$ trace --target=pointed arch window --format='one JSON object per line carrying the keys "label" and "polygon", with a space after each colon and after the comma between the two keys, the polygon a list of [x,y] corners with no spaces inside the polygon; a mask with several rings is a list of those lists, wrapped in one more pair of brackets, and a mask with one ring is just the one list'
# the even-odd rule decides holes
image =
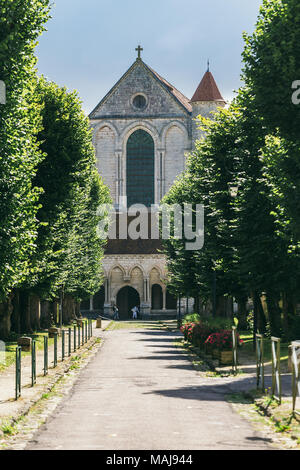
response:
{"label": "pointed arch window", "polygon": [[139,129],[130,136],[127,142],[127,173],[126,177],[127,189],[127,204],[129,208],[133,204],[143,204],[147,207],[150,207],[154,202],[154,143],[153,139],[149,133],[141,129]]}

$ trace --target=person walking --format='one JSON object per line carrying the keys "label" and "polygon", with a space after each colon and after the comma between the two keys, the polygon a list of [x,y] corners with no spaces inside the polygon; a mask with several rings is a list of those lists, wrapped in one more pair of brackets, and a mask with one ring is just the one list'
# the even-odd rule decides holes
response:
{"label": "person walking", "polygon": [[116,305],[114,305],[113,309],[114,313],[113,318],[115,320],[119,320],[119,311]]}
{"label": "person walking", "polygon": [[132,319],[137,319],[137,314],[138,310],[137,306],[134,306],[132,309]]}

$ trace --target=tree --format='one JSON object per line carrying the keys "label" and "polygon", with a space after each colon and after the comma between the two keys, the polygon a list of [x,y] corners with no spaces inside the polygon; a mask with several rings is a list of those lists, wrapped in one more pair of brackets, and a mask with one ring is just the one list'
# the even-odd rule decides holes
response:
{"label": "tree", "polygon": [[97,173],[95,162],[95,153],[88,119],[84,114],[76,92],[67,92],[66,88],[61,88],[52,82],[48,82],[42,77],[39,81],[36,89],[42,109],[42,128],[38,136],[45,159],[39,164],[34,184],[44,189],[40,199],[41,206],[37,214],[40,222],[37,241],[37,248],[32,264],[37,274],[30,279],[27,289],[37,294],[44,300],[51,300],[59,298],[62,290],[70,301],[65,311],[65,320],[68,321],[74,314],[74,302],[94,293],[99,289],[102,282],[102,270],[101,263],[104,241],[100,239],[97,233],[97,227],[101,217],[97,216],[98,207],[110,201],[108,190]]}
{"label": "tree", "polygon": [[23,0],[16,1],[0,0],[0,62],[1,78],[6,84],[7,97],[6,104],[0,106],[0,216],[1,220],[0,231],[0,337],[5,338],[9,335],[12,307],[13,289],[25,280],[30,274],[29,259],[35,248],[35,241],[37,233],[37,225],[36,214],[38,207],[39,190],[32,183],[36,168],[42,157],[36,138],[40,125],[39,107],[36,102],[33,91],[35,74],[34,67],[35,63],[34,50],[38,37],[44,29],[44,25],[49,15],[49,0]]}
{"label": "tree", "polygon": [[247,89],[241,89],[237,98],[228,110],[221,110],[212,121],[202,120],[206,134],[205,140],[196,144],[196,148],[188,160],[187,169],[182,178],[176,183],[164,200],[168,202],[182,202],[202,203],[205,208],[205,244],[202,250],[194,252],[186,270],[182,269],[185,245],[181,244],[181,250],[175,249],[175,243],[172,239],[167,242],[167,254],[170,259],[173,247],[173,256],[169,266],[171,282],[175,285],[179,278],[182,285],[189,285],[204,298],[213,298],[213,281],[215,276],[218,302],[217,314],[225,314],[224,297],[236,297],[245,316],[244,304],[249,296],[253,297],[260,328],[264,330],[265,320],[260,298],[266,292],[272,333],[280,334],[281,328],[278,306],[278,296],[280,292],[280,274],[283,262],[283,247],[282,240],[276,236],[272,202],[269,196],[269,188],[263,178],[263,163],[260,158],[261,150],[265,143],[266,131],[256,110]]}
{"label": "tree", "polygon": [[283,320],[283,325],[286,338],[292,339],[292,329],[295,318],[296,306],[300,299],[299,284],[300,263],[299,220],[299,182],[300,162],[299,158],[300,152],[299,145],[278,136],[269,135],[266,139],[266,143],[263,149],[261,158],[264,166],[263,171],[265,180],[270,190],[270,197],[273,203],[273,213],[275,220],[275,228],[277,236],[281,239],[283,250],[281,254],[284,262],[281,272],[281,277]]}
{"label": "tree", "polygon": [[300,3],[296,0],[264,0],[260,12],[255,32],[251,35],[245,35],[246,46],[243,55],[244,63],[243,78],[252,96],[253,102],[266,128],[266,143],[262,150],[262,159],[265,181],[270,189],[270,195],[273,205],[273,214],[275,218],[276,233],[281,241],[282,264],[276,262],[272,269],[276,270],[282,289],[282,300],[284,315],[285,332],[287,337],[289,328],[289,316],[293,316],[295,311],[295,305],[299,296],[297,284],[300,219],[299,206],[300,177],[299,160],[300,154],[299,131],[300,117],[298,100],[294,101],[291,96],[296,93],[295,99],[300,94],[295,88],[299,88],[300,67],[299,63],[300,59]]}
{"label": "tree", "polygon": [[251,91],[259,114],[263,117],[270,133],[276,133],[277,127],[284,137],[294,140],[299,140],[300,115],[299,106],[295,106],[292,101],[292,94],[296,91],[291,88],[293,83],[300,80],[300,4],[298,0],[264,0],[260,10],[255,32],[251,35],[245,35],[245,48],[243,54],[244,68],[243,79]]}

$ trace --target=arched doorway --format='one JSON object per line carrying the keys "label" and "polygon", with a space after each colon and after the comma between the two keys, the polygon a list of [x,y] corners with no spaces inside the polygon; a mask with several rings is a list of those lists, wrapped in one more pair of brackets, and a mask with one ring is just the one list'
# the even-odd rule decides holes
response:
{"label": "arched doorway", "polygon": [[162,287],[158,284],[153,284],[152,287],[152,291],[151,306],[152,310],[161,310],[163,307],[163,296]]}
{"label": "arched doorway", "polygon": [[140,298],[139,294],[136,289],[135,289],[130,286],[126,286],[121,288],[117,295],[117,306],[119,310],[119,315],[120,319],[127,319],[132,318],[132,314],[131,309],[135,306],[140,306]]}
{"label": "arched doorway", "polygon": [[134,204],[143,204],[147,207],[150,207],[154,202],[154,142],[150,134],[141,129],[139,129],[131,134],[127,142],[127,158],[126,163],[127,167],[126,176],[126,182],[127,186],[126,190],[127,198],[127,206],[129,207]]}

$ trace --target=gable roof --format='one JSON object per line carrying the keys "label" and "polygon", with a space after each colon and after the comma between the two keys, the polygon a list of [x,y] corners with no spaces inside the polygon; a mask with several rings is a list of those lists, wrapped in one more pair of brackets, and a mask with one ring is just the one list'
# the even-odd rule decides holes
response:
{"label": "gable roof", "polygon": [[191,102],[204,101],[220,101],[225,102],[220,92],[213,76],[211,72],[207,71],[204,75],[191,100]]}
{"label": "gable roof", "polygon": [[155,80],[159,82],[159,83],[186,112],[191,113],[192,111],[192,107],[190,103],[190,100],[166,80],[146,64],[140,59],[136,59],[136,60],[111,89],[102,99],[97,105],[91,112],[88,116],[92,119],[95,112],[101,104],[105,102],[107,99],[114,91],[126,76],[132,71],[134,67],[138,65],[142,65],[151,75]]}
{"label": "gable roof", "polygon": [[157,79],[165,86],[166,86],[169,91],[176,99],[178,101],[183,105],[188,112],[192,112],[192,107],[190,104],[190,100],[171,84],[165,79],[162,77],[155,71],[151,68],[145,64],[144,64]]}

